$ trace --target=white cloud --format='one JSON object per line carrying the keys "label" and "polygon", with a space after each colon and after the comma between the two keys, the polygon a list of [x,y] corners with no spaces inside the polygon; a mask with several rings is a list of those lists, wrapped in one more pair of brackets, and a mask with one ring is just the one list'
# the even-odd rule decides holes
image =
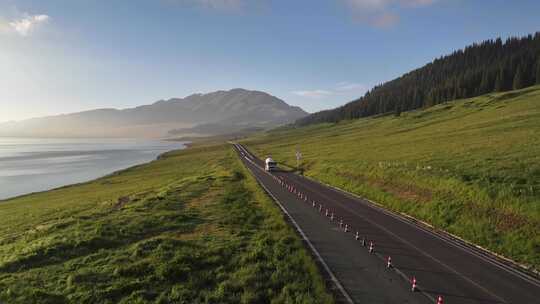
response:
{"label": "white cloud", "polygon": [[48,22],[50,18],[48,15],[35,15],[31,16],[27,15],[20,19],[14,20],[8,23],[11,30],[23,36],[27,36],[39,26]]}
{"label": "white cloud", "polygon": [[209,10],[218,11],[224,13],[240,14],[251,13],[259,13],[267,11],[272,0],[160,0],[163,2],[170,4],[190,7],[194,7],[205,10]]}
{"label": "white cloud", "polygon": [[293,94],[304,97],[318,99],[332,95],[335,93],[330,91],[317,89],[315,90],[310,90],[296,91],[292,92]]}
{"label": "white cloud", "polygon": [[374,17],[371,21],[374,26],[380,28],[387,28],[392,26],[398,23],[399,21],[399,16],[395,14],[391,13],[384,13]]}
{"label": "white cloud", "polygon": [[388,5],[391,0],[346,0],[347,4],[352,8],[354,9],[371,10],[377,10],[383,8]]}
{"label": "white cloud", "polygon": [[220,10],[231,11],[241,10],[245,5],[249,1],[245,0],[165,0],[168,2],[175,4],[189,5],[193,5],[198,6],[203,8]]}
{"label": "white cloud", "polygon": [[438,0],[345,0],[350,7],[358,9],[371,10],[376,10],[385,9],[389,6],[399,4],[397,5],[412,6],[422,6],[431,5]]}
{"label": "white cloud", "polygon": [[196,2],[201,5],[209,8],[218,9],[237,9],[241,7],[244,1],[240,0],[192,0],[190,1]]}
{"label": "white cloud", "polygon": [[359,90],[363,91],[367,90],[367,86],[363,84],[359,83],[343,82],[341,82],[336,85],[336,90],[339,91],[348,91]]}
{"label": "white cloud", "polygon": [[351,82],[340,82],[335,85],[332,89],[321,89],[307,90],[293,91],[292,94],[303,97],[314,99],[321,99],[326,97],[335,96],[358,95],[362,95],[367,91],[368,87],[364,84]]}
{"label": "white cloud", "polygon": [[340,0],[346,3],[355,19],[368,23],[375,27],[384,28],[390,27],[398,23],[399,19],[399,15],[396,12],[397,8],[401,8],[404,7],[409,8],[426,6],[434,4],[437,0]]}
{"label": "white cloud", "polygon": [[206,3],[206,5],[209,5],[213,7],[220,8],[226,7],[233,8],[237,8],[243,5],[244,1],[242,0],[198,0]]}
{"label": "white cloud", "polygon": [[437,1],[438,0],[402,0],[403,3],[407,5],[415,6],[419,6],[430,5]]}

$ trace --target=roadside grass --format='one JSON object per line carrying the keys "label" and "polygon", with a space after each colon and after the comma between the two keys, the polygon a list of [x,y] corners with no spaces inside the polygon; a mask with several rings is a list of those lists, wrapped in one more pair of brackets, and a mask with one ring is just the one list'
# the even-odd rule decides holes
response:
{"label": "roadside grass", "polygon": [[489,95],[442,104],[432,108],[404,113],[399,117],[389,115],[330,124],[321,124],[298,128],[290,127],[282,128],[244,140],[245,144],[260,156],[270,155],[285,167],[296,168],[295,150],[300,150],[303,156],[301,166],[306,175],[376,201],[393,210],[406,213],[536,269],[540,270],[540,85],[523,90]]}
{"label": "roadside grass", "polygon": [[286,223],[278,208],[269,200],[239,161],[231,147],[224,145],[213,145],[167,153],[154,162],[136,167],[90,182],[0,202],[0,302],[11,303],[333,303],[318,269],[295,233]]}

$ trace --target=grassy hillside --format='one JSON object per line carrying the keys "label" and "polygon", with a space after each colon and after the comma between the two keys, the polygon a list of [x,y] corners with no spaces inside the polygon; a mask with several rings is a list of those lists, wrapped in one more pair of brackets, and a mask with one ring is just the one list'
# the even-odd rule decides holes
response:
{"label": "grassy hillside", "polygon": [[295,149],[299,149],[303,155],[302,165],[306,175],[377,201],[391,209],[407,213],[462,237],[538,269],[540,264],[540,86],[522,90],[488,95],[439,105],[428,109],[403,113],[400,117],[390,116],[369,118],[332,124],[322,124],[299,128],[278,130],[247,140],[246,144],[261,156],[270,155],[278,161],[290,166],[296,166]]}
{"label": "grassy hillside", "polygon": [[154,162],[129,169],[92,182],[0,202],[0,302],[7,303],[324,303],[333,302],[316,267],[297,236],[285,222],[279,210],[260,190],[254,180],[245,170],[229,146],[207,146],[169,153]]}
{"label": "grassy hillside", "polygon": [[438,58],[420,68],[411,71],[395,79],[374,87],[363,96],[340,107],[334,109],[317,112],[296,121],[296,125],[303,126],[316,123],[335,122],[393,112],[397,113],[424,108],[458,99],[475,97],[492,92],[504,92],[529,87],[540,83],[540,32],[519,38],[511,37],[503,42],[500,38],[470,45],[449,55]]}

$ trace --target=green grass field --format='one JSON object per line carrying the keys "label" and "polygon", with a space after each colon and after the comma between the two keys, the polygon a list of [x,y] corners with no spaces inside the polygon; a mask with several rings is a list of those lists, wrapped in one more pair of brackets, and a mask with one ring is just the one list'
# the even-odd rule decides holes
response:
{"label": "green grass field", "polygon": [[330,124],[322,124],[299,128],[286,127],[247,139],[243,142],[259,156],[270,155],[284,166],[296,167],[295,150],[300,150],[303,155],[302,166],[306,175],[376,201],[390,209],[406,213],[536,269],[540,269],[540,86],[523,90],[483,96],[439,105],[428,109],[404,113],[399,117],[391,115]]}
{"label": "green grass field", "polygon": [[192,148],[166,154],[156,161],[129,169],[91,182],[0,202],[0,303],[334,303],[315,264],[292,229],[287,225],[280,211],[261,190],[239,161],[229,145],[218,145]]}
{"label": "green grass field", "polygon": [[[166,154],[158,160],[90,182],[0,202],[0,302],[17,303],[333,303],[332,299],[313,261],[292,229],[286,224],[280,211],[262,191],[240,162],[229,145],[197,146]],[[261,156],[270,155],[285,166],[294,167],[296,148],[303,153],[302,166],[306,175],[372,199],[394,210],[404,212],[537,269],[540,263],[540,86],[524,90],[484,96],[441,105],[425,110],[403,113],[400,117],[386,116],[299,128],[284,128],[247,139],[245,143]]]}

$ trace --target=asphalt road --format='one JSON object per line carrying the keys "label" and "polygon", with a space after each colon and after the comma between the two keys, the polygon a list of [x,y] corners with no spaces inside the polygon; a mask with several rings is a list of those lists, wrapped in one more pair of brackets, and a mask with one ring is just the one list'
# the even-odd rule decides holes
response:
{"label": "asphalt road", "polygon": [[[357,303],[436,303],[440,295],[444,304],[473,303],[522,303],[533,304],[540,303],[540,280],[511,267],[483,251],[472,247],[442,233],[438,233],[379,207],[367,201],[292,173],[284,172],[265,172],[263,161],[254,156],[243,146],[234,144],[243,162],[269,194],[275,199],[319,259],[342,296],[340,302]],[[416,279],[417,289],[412,293],[412,278]],[[391,260],[392,268],[386,268],[388,256]],[[373,253],[369,252],[370,242],[373,242]]]}

